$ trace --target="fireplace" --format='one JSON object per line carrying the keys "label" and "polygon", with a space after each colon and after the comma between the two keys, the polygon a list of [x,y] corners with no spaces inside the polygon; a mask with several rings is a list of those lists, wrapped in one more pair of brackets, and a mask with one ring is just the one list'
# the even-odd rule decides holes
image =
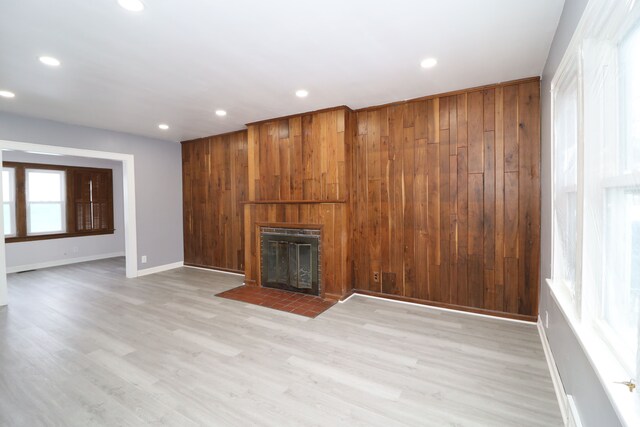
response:
{"label": "fireplace", "polygon": [[315,295],[320,295],[320,229],[297,229],[266,227],[261,227],[261,280],[262,286]]}

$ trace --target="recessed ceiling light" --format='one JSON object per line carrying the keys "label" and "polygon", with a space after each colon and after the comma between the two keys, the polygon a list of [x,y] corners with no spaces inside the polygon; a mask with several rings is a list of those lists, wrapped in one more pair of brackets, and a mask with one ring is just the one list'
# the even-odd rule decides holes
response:
{"label": "recessed ceiling light", "polygon": [[143,10],[144,8],[144,3],[140,0],[118,0],[118,4],[123,8],[129,11],[135,12],[139,12]]}
{"label": "recessed ceiling light", "polygon": [[228,113],[224,110],[216,110],[215,113],[217,116],[222,117],[226,116],[227,114]]}
{"label": "recessed ceiling light", "polygon": [[168,130],[169,128],[170,127],[166,124],[163,123],[158,125],[158,128],[162,130]]}
{"label": "recessed ceiling light", "polygon": [[14,98],[15,96],[16,95],[12,92],[4,90],[0,90],[0,97],[9,98]]}
{"label": "recessed ceiling light", "polygon": [[57,59],[53,57],[47,56],[42,56],[40,57],[39,58],[40,62],[44,64],[52,67],[56,67],[60,65],[60,61]]}
{"label": "recessed ceiling light", "polygon": [[430,68],[434,67],[437,63],[437,59],[435,58],[427,58],[421,61],[421,67],[424,68]]}
{"label": "recessed ceiling light", "polygon": [[303,89],[301,89],[296,91],[296,96],[300,98],[304,98],[308,96],[308,91]]}

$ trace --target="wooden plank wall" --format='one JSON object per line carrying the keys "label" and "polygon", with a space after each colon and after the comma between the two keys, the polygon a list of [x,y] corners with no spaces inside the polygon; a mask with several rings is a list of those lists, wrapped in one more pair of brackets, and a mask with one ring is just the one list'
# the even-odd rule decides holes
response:
{"label": "wooden plank wall", "polygon": [[537,316],[538,294],[540,208],[540,163],[539,79],[529,79],[352,112],[344,107],[251,124],[245,131],[183,143],[185,264],[245,271],[247,282],[259,283],[259,252],[256,223],[307,223],[323,225],[327,297],[338,298],[353,288],[366,292],[437,305],[522,318]]}
{"label": "wooden plank wall", "polygon": [[500,85],[405,103],[357,111],[357,134],[354,140],[352,170],[352,234],[354,287],[366,291],[431,302],[437,305],[467,307],[478,311],[499,312],[525,316],[537,316],[538,296],[540,206],[540,147],[539,80],[532,79],[518,83]]}
{"label": "wooden plank wall", "polygon": [[307,224],[322,227],[322,294],[329,298],[340,298],[350,289],[351,277],[348,195],[351,177],[348,173],[348,167],[351,163],[351,143],[353,139],[355,117],[352,111],[344,106],[333,109],[305,114],[248,125],[248,200],[245,204],[245,273],[247,283],[260,283],[259,224]]}
{"label": "wooden plank wall", "polygon": [[310,113],[248,125],[249,155],[249,201],[345,201],[348,197],[345,130],[351,111],[345,107],[338,107],[330,110]]}
{"label": "wooden plank wall", "polygon": [[247,199],[247,159],[247,130],[183,142],[182,147],[184,242],[184,262],[188,265],[217,268],[240,272],[244,272],[244,242],[243,209],[240,202]]}

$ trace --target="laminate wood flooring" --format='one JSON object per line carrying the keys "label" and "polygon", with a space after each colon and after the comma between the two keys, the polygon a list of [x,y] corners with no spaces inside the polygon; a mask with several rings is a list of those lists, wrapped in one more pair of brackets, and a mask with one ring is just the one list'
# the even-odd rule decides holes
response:
{"label": "laminate wood flooring", "polygon": [[137,426],[142,425],[199,426],[562,426],[559,410],[536,326],[355,296],[314,319],[213,296],[243,283],[241,276],[184,268],[134,279],[125,279],[124,258],[111,259],[9,275],[9,307],[0,308],[0,426]]}

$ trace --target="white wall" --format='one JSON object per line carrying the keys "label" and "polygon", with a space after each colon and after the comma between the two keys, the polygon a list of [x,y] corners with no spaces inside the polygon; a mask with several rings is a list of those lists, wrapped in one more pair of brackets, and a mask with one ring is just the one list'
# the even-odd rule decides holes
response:
{"label": "white wall", "polygon": [[546,333],[566,393],[572,395],[584,427],[615,427],[621,424],[606,393],[582,347],[559,307],[551,295],[550,290],[545,280],[551,276],[552,220],[551,202],[552,192],[552,179],[551,156],[552,149],[551,132],[551,82],[587,4],[589,0],[566,0],[561,18],[545,66],[541,82],[541,212],[542,216],[541,229],[541,290],[539,314],[544,319],[548,314],[549,324]]}
{"label": "white wall", "polygon": [[[139,270],[171,264],[183,261],[182,218],[181,148],[179,143],[86,127],[10,114],[0,112],[0,139],[22,142],[129,154],[134,156],[135,168],[135,184],[137,233],[136,234],[138,257],[146,255],[148,260],[147,264],[138,264]],[[157,126],[154,122],[149,126]]]}
{"label": "white wall", "polygon": [[102,168],[111,169],[113,173],[114,234],[23,242],[6,243],[6,263],[8,272],[15,272],[44,267],[109,257],[116,255],[123,256],[125,250],[124,227],[124,205],[122,175],[122,162],[67,156],[52,156],[13,151],[4,151],[3,160],[8,161]]}

